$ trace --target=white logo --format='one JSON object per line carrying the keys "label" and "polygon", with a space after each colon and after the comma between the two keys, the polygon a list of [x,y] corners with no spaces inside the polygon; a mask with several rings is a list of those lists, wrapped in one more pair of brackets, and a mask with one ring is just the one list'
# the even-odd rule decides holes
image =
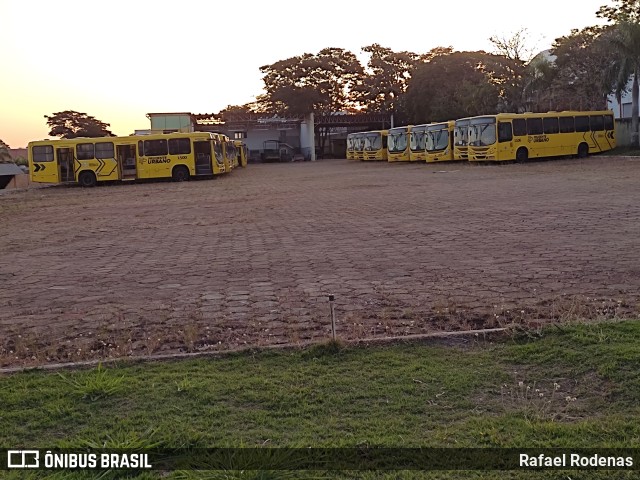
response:
{"label": "white logo", "polygon": [[39,468],[39,450],[7,450],[7,463],[8,468]]}

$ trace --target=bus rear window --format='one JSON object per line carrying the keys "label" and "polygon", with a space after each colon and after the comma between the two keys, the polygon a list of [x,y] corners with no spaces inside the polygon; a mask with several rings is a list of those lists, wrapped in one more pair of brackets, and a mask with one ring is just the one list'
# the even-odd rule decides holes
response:
{"label": "bus rear window", "polygon": [[543,125],[544,133],[547,134],[555,134],[559,133],[559,125],[558,118],[556,117],[551,117],[547,118],[543,118]]}
{"label": "bus rear window", "polygon": [[560,117],[559,120],[559,125],[560,133],[572,133],[575,131],[574,124],[574,117]]}
{"label": "bus rear window", "polygon": [[513,129],[513,135],[516,136],[522,136],[527,135],[526,121],[523,119],[515,119],[512,121]]}
{"label": "bus rear window", "polygon": [[191,153],[191,149],[190,140],[187,138],[174,138],[169,140],[169,145],[168,143],[169,151],[169,155],[186,155]]}
{"label": "bus rear window", "polygon": [[76,146],[76,156],[78,160],[88,160],[94,158],[94,143],[81,143]]}
{"label": "bus rear window", "polygon": [[168,151],[167,146],[167,141],[163,139],[158,140],[144,140],[144,152],[145,156],[162,156],[167,155]]}
{"label": "bus rear window", "polygon": [[542,123],[542,119],[540,118],[528,118],[527,120],[526,118],[527,126],[527,131],[528,135],[539,135],[543,133]]}
{"label": "bus rear window", "polygon": [[601,115],[593,115],[591,116],[590,117],[590,125],[591,131],[603,131],[604,129],[604,123],[603,116]]}
{"label": "bus rear window", "polygon": [[44,145],[42,146],[34,146],[32,150],[33,158],[33,162],[50,162],[54,160],[53,146],[49,145]]}
{"label": "bus rear window", "polygon": [[95,154],[97,159],[102,159],[115,158],[114,151],[114,144],[111,142],[99,142],[95,144]]}
{"label": "bus rear window", "polygon": [[578,132],[588,132],[590,127],[589,126],[589,117],[587,116],[576,116],[575,119],[575,131]]}

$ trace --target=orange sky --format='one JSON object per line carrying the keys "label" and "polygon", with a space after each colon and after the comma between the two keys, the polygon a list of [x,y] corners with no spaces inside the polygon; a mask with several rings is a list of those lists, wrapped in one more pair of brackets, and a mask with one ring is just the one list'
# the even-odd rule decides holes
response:
{"label": "orange sky", "polygon": [[125,135],[150,126],[145,113],[168,111],[214,113],[231,104],[241,104],[254,100],[261,90],[260,66],[306,52],[314,53],[325,47],[344,47],[359,55],[361,46],[378,43],[393,49],[425,52],[436,46],[452,46],[458,50],[491,50],[490,35],[508,35],[522,27],[528,28],[531,45],[541,50],[549,47],[554,38],[569,33],[571,29],[599,23],[594,11],[611,0],[539,0],[526,9],[510,0],[458,0],[454,3],[418,0],[392,3],[374,0],[323,0],[322,5],[295,1],[270,1],[246,0],[241,4],[210,1],[114,0],[107,3],[70,0],[28,2],[24,0],[0,0],[0,60],[3,64],[0,80],[0,138],[14,148],[24,147],[29,141],[48,137],[45,116],[65,109],[84,112],[110,124],[114,134]]}

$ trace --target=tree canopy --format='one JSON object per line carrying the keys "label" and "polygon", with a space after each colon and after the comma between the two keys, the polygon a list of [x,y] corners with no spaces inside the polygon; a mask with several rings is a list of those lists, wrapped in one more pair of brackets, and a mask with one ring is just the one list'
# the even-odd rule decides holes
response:
{"label": "tree canopy", "polygon": [[0,163],[13,163],[13,160],[11,155],[9,146],[6,143],[0,139]]}
{"label": "tree canopy", "polygon": [[261,67],[266,93],[257,99],[264,109],[280,113],[302,114],[314,112],[329,113],[351,108],[353,101],[351,91],[354,86],[363,76],[363,69],[357,58],[352,52],[339,48],[326,48],[315,54],[307,53]]}
{"label": "tree canopy", "polygon": [[110,125],[84,113],[68,110],[67,111],[59,112],[44,116],[50,129],[49,135],[64,138],[91,137],[96,137],[115,136],[108,128]]}

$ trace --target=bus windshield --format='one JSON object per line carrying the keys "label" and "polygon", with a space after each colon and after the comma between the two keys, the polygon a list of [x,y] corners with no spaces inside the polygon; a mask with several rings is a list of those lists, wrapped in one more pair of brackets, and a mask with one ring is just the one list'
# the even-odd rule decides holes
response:
{"label": "bus windshield", "polygon": [[449,133],[448,128],[444,127],[437,130],[427,132],[426,139],[426,150],[430,152],[432,151],[443,150],[447,148],[449,144]]}
{"label": "bus windshield", "polygon": [[455,144],[457,146],[467,146],[468,142],[468,138],[469,120],[464,121],[456,121],[455,126],[454,132]]}
{"label": "bus windshield", "polygon": [[424,130],[412,130],[410,137],[410,149],[413,151],[425,151],[425,134]]}
{"label": "bus windshield", "polygon": [[389,133],[388,138],[388,150],[391,152],[402,152],[406,150],[407,146],[407,137],[406,132],[396,132],[392,133]]}
{"label": "bus windshield", "polygon": [[496,123],[495,118],[488,117],[475,120],[472,120],[469,129],[469,145],[474,146],[488,146],[494,144],[496,141]]}
{"label": "bus windshield", "polygon": [[364,150],[372,151],[376,151],[382,149],[382,141],[381,134],[377,133],[378,134],[368,134],[364,136]]}

